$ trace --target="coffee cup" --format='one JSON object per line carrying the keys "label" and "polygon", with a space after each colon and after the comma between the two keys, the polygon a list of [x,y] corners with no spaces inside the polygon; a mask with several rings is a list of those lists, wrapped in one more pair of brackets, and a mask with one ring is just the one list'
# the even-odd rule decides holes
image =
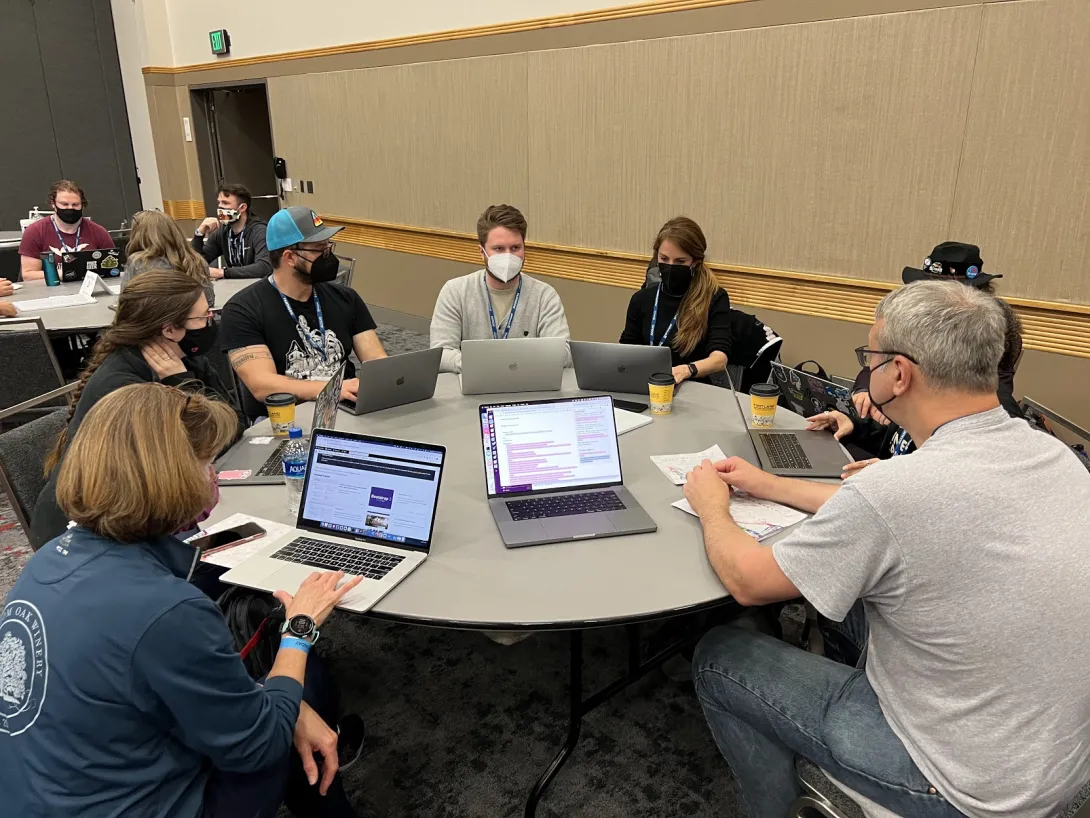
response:
{"label": "coffee cup", "polygon": [[780,392],[776,385],[767,383],[753,384],[750,393],[751,403],[752,427],[769,427],[773,425]]}
{"label": "coffee cup", "polygon": [[274,435],[287,438],[291,427],[295,425],[295,412],[296,400],[295,396],[289,393],[275,393],[270,395],[265,399],[265,404],[273,431]]}
{"label": "coffee cup", "polygon": [[671,413],[675,386],[675,382],[672,373],[655,373],[649,377],[649,394],[651,413],[657,415],[665,415]]}

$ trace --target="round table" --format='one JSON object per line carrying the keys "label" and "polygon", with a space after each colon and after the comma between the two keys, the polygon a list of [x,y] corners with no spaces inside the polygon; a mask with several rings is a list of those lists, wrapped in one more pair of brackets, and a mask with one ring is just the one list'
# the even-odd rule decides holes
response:
{"label": "round table", "polygon": [[[624,484],[659,526],[655,533],[506,549],[487,504],[478,413],[479,404],[590,394],[577,389],[573,370],[565,370],[561,392],[462,396],[457,375],[440,374],[433,399],[360,416],[339,412],[337,429],[446,446],[447,454],[431,550],[425,562],[367,613],[372,616],[421,625],[488,630],[566,630],[571,632],[569,722],[567,741],[529,794],[524,814],[534,816],[540,795],[577,745],[583,716],[672,655],[678,642],[643,659],[637,625],[642,622],[709,608],[729,602],[729,596],[707,561],[698,519],[669,505],[684,496],[649,459],[649,455],[697,452],[716,444],[726,453],[757,463],[741,414],[729,404],[737,399],[748,417],[749,397],[702,383],[685,383],[675,398],[673,412],[619,437]],[[626,675],[587,698],[582,693],[582,628],[628,624],[631,660]],[[234,486],[222,485],[220,502],[206,526],[239,512],[291,525],[296,521],[286,511],[286,490],[281,486]],[[775,425],[782,428],[804,428],[805,420],[779,407]],[[313,402],[297,407],[297,423],[309,432]],[[247,436],[271,434],[267,420],[247,430]]]}

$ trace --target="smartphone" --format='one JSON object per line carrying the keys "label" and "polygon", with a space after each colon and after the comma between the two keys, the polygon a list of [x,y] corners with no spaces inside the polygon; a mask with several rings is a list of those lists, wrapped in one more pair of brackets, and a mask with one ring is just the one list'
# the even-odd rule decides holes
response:
{"label": "smartphone", "polygon": [[649,408],[647,404],[623,400],[617,398],[613,398],[613,405],[615,408],[636,413],[640,413],[645,411]]}
{"label": "smartphone", "polygon": [[248,522],[237,526],[202,536],[188,543],[198,549],[203,556],[225,548],[238,545],[258,539],[266,534],[265,529],[253,522]]}

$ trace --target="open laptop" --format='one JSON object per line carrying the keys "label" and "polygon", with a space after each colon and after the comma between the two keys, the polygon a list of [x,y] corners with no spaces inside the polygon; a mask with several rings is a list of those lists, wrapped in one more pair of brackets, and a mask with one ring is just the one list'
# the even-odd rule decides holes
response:
{"label": "open laptop", "polygon": [[316,570],[337,570],[366,579],[343,599],[338,607],[357,612],[367,611],[425,560],[431,545],[446,451],[442,446],[319,429],[314,431],[296,528],[270,542],[266,547],[223,575],[224,582],[266,591],[285,590],[294,594],[304,579]]}
{"label": "open laptop", "polygon": [[88,250],[65,252],[61,255],[60,278],[62,282],[69,282],[82,281],[87,272],[94,272],[105,279],[121,276],[122,249],[118,248],[112,248],[103,250]]}
{"label": "open laptop", "polygon": [[567,355],[568,341],[561,338],[515,338],[509,339],[466,340],[461,343],[461,391],[463,395],[494,393],[509,393],[560,390]]}
{"label": "open laptop", "polygon": [[671,349],[666,346],[650,346],[629,344],[571,341],[570,346],[578,387],[584,390],[588,390],[647,394],[649,376],[656,373],[670,373],[672,369]]}
{"label": "open laptop", "polygon": [[[783,430],[753,429],[742,410],[735,392],[730,399],[748,433],[760,466],[766,471],[776,475],[806,478],[840,478],[845,465],[853,460],[829,431]],[[728,370],[727,377],[733,392],[734,386]]]}
{"label": "open laptop", "polygon": [[442,348],[436,348],[401,354],[364,362],[356,369],[359,382],[358,399],[354,401],[341,400],[341,407],[355,415],[359,415],[429,399],[433,396],[442,358]]}
{"label": "open laptop", "polygon": [[805,418],[831,410],[839,411],[858,421],[858,415],[851,398],[851,390],[801,370],[790,368],[774,361],[771,366],[773,382],[779,387],[782,396],[791,409]]}
{"label": "open laptop", "polygon": [[484,405],[479,408],[488,501],[505,545],[509,548],[564,541],[651,532],[658,527],[624,486],[612,401],[608,395]]}
{"label": "open laptop", "polygon": [[[222,485],[271,485],[284,483],[282,459],[283,451],[289,442],[287,437],[260,436],[256,437],[243,437],[214,463]],[[334,376],[326,384],[316,399],[311,429],[325,428],[331,430],[335,427],[345,368],[343,363]]]}

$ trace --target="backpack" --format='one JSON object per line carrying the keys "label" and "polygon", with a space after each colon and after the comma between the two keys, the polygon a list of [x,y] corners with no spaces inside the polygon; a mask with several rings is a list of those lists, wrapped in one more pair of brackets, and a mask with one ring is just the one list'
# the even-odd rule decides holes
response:
{"label": "backpack", "polygon": [[281,638],[280,629],[285,619],[285,609],[272,595],[259,593],[240,587],[231,587],[217,599],[217,604],[223,614],[234,643],[250,676],[256,680],[265,677],[272,668]]}

